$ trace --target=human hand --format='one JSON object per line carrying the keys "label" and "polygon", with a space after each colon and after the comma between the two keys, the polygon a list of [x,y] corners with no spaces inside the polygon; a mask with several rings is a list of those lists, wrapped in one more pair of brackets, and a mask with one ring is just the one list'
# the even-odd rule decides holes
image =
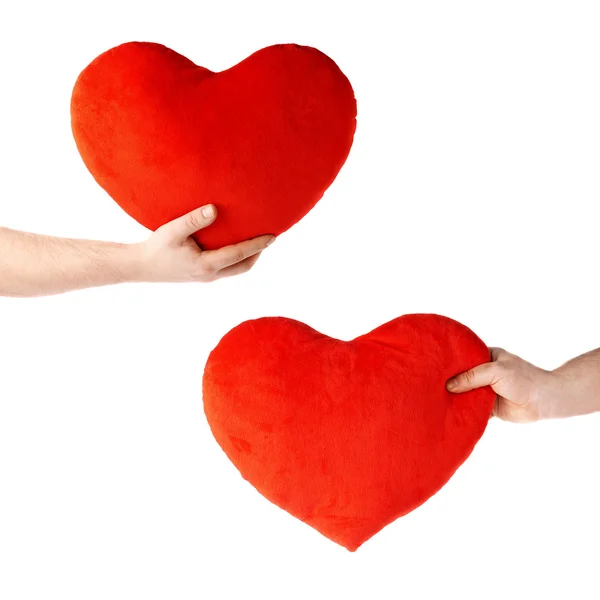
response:
{"label": "human hand", "polygon": [[518,423],[530,422],[552,417],[552,399],[555,395],[556,388],[559,384],[555,373],[541,369],[500,348],[490,348],[492,361],[478,366],[452,378],[445,384],[449,392],[460,393],[490,385],[497,396],[492,414],[503,420]]}
{"label": "human hand", "polygon": [[256,263],[262,251],[276,239],[273,235],[266,235],[215,250],[203,251],[190,235],[212,224],[218,215],[215,205],[206,205],[195,210],[160,227],[144,242],[133,245],[136,253],[136,263],[139,267],[138,280],[146,282],[211,282],[224,277],[228,277],[246,272]]}

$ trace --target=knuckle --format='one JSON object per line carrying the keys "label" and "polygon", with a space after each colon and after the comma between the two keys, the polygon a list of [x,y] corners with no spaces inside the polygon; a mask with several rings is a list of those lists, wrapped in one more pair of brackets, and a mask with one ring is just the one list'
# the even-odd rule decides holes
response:
{"label": "knuckle", "polygon": [[491,362],[493,362],[497,361],[502,358],[505,353],[504,349],[497,347],[491,347],[490,350]]}
{"label": "knuckle", "polygon": [[237,249],[233,252],[232,257],[232,262],[234,263],[238,263],[244,260],[246,257],[245,253],[241,249]]}
{"label": "knuckle", "polygon": [[188,213],[185,217],[185,223],[188,228],[197,228],[201,226],[202,222],[202,221],[199,217],[195,212],[191,212],[193,213]]}
{"label": "knuckle", "polygon": [[210,261],[204,260],[200,260],[198,270],[198,274],[200,277],[214,274],[217,270],[214,264]]}
{"label": "knuckle", "polygon": [[473,382],[475,378],[475,373],[473,369],[471,369],[463,373],[463,379],[465,383],[469,384]]}

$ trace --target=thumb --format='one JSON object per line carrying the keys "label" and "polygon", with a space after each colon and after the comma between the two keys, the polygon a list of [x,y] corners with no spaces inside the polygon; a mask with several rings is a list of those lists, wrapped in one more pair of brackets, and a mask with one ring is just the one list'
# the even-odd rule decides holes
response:
{"label": "thumb", "polygon": [[208,227],[215,219],[217,215],[217,211],[215,205],[209,204],[194,210],[168,223],[162,227],[167,229],[174,241],[183,242],[193,234],[201,229]]}
{"label": "thumb", "polygon": [[446,384],[446,389],[453,393],[461,393],[493,384],[495,380],[494,375],[496,370],[496,366],[494,362],[489,362],[475,367],[452,378]]}

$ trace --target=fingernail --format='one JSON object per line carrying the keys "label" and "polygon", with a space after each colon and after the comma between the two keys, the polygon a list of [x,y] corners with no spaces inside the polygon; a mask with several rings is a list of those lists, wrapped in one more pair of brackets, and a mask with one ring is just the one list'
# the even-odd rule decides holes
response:
{"label": "fingernail", "polygon": [[452,378],[447,382],[446,386],[447,390],[451,390],[457,387],[457,382],[456,378]]}
{"label": "fingernail", "polygon": [[271,245],[275,240],[276,239],[275,236],[272,236],[271,238],[267,240],[266,245],[267,246]]}
{"label": "fingernail", "polygon": [[205,219],[211,219],[213,218],[215,213],[214,209],[212,205],[209,205],[202,208],[202,213]]}

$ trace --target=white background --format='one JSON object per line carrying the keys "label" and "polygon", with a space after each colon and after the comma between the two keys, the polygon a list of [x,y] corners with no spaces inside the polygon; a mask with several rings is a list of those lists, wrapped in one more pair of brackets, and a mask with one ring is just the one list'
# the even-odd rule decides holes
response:
{"label": "white background", "polygon": [[0,224],[55,235],[134,242],[148,235],[97,186],[79,158],[70,132],[69,99],[76,76],[99,52],[132,39],[161,42],[214,71],[228,68],[259,48],[284,41],[316,46],[333,58],[352,81],[358,99],[359,119],[354,148],[340,175],[317,208],[267,250],[251,274],[210,285],[123,285],[40,299],[0,300],[0,599],[249,599],[598,598],[600,591],[600,415],[522,426],[493,421],[472,456],[438,495],[351,554],[267,502],[243,481],[213,440],[203,416],[200,388],[203,363],[222,335],[240,321],[270,314],[299,319],[328,334],[348,340],[406,312],[437,312],[464,322],[490,345],[500,345],[547,369],[600,345],[598,207],[600,179],[600,7],[593,1],[373,1],[150,1],[3,2],[0,11]]}

